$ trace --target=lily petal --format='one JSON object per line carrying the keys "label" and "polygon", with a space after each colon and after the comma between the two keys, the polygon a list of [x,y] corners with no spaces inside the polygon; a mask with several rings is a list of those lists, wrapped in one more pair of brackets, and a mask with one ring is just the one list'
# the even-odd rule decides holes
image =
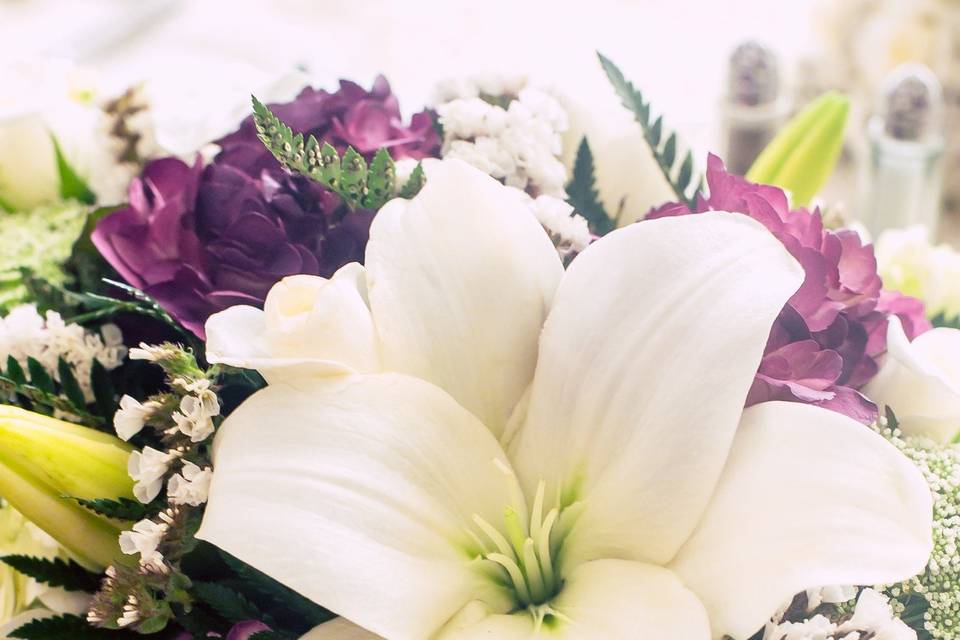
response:
{"label": "lily petal", "polygon": [[471,542],[465,531],[474,513],[492,522],[510,501],[507,483],[493,460],[506,464],[502,449],[484,425],[437,387],[418,379],[396,374],[328,378],[295,388],[287,384],[271,385],[248,399],[225,421],[214,444],[214,475],[205,516],[197,537],[213,543],[334,612],[388,638],[427,638],[468,602],[482,596],[476,573],[469,568]]}
{"label": "lily petal", "polygon": [[704,607],[694,594],[686,588],[672,572],[657,566],[622,560],[597,560],[580,565],[567,577],[565,587],[550,606],[553,612],[547,614],[542,623],[542,632],[538,636],[532,616],[526,612],[504,615],[492,615],[457,629],[446,629],[437,636],[439,640],[484,640],[490,638],[501,640],[521,640],[544,636],[561,640],[594,640],[601,637],[610,640],[631,640],[635,638],[669,638],[673,640],[708,640],[711,628]]}
{"label": "lily petal", "polygon": [[668,218],[638,223],[604,236],[573,261],[557,293],[541,339],[541,350],[526,420],[511,446],[511,457],[529,495],[541,478],[547,482],[547,496],[561,491],[570,500],[583,499],[585,509],[565,546],[566,563],[609,557],[660,563],[669,561],[694,529],[717,483],[774,319],[804,278],[799,265],[762,225],[741,214],[708,213],[693,217]]}
{"label": "lily petal", "polygon": [[371,307],[382,344],[383,368],[420,377],[442,387],[499,436],[514,406],[532,378],[536,362],[538,336],[563,269],[556,250],[515,189],[507,188],[473,167],[457,160],[425,163],[428,178],[425,188],[412,200],[395,199],[382,208],[372,224],[366,256]]}
{"label": "lily petal", "polygon": [[892,407],[902,430],[907,434],[927,436],[939,442],[950,442],[960,430],[960,330],[949,328],[935,328],[916,337],[911,344],[904,331],[901,322],[896,316],[890,316],[887,335],[887,351],[880,371],[864,388],[864,392],[872,401]]}
{"label": "lily petal", "polygon": [[714,636],[748,637],[763,625],[776,608],[804,589],[835,584],[886,584],[901,581],[919,573],[925,566],[932,548],[932,497],[919,470],[891,444],[869,429],[842,414],[798,403],[768,402],[746,409],[718,489],[700,525],[671,565],[685,583],[707,605]]}
{"label": "lily petal", "polygon": [[351,263],[341,268],[329,279],[307,275],[288,276],[275,284],[268,294],[263,311],[251,306],[234,306],[211,316],[206,323],[207,357],[210,362],[257,370],[272,384],[280,381],[357,372],[370,373],[380,370],[378,350],[372,318],[366,300],[366,274],[362,265]]}
{"label": "lily petal", "polygon": [[300,640],[382,640],[381,636],[372,633],[354,624],[342,617],[338,617],[328,622],[322,624],[316,627],[306,634],[301,636]]}

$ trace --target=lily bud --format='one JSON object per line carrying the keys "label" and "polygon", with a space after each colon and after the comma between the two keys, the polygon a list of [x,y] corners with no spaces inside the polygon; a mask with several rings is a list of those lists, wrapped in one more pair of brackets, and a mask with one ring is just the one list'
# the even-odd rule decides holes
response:
{"label": "lily bud", "polygon": [[844,95],[834,92],[827,92],[790,120],[761,153],[745,176],[752,182],[778,186],[792,193],[793,206],[805,206],[817,194],[831,174],[842,149],[845,126],[849,110],[849,99]]}
{"label": "lily bud", "polygon": [[32,522],[60,543],[78,563],[92,569],[103,568],[120,556],[118,541],[120,529],[115,522],[94,513],[69,498],[132,498],[133,483],[126,470],[131,447],[112,435],[7,405],[0,405],[0,496]]}

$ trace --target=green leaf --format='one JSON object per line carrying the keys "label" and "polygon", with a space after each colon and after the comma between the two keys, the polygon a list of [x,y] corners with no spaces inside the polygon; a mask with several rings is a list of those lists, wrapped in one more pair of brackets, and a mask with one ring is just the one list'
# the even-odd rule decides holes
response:
{"label": "green leaf", "polygon": [[421,190],[425,183],[426,178],[421,163],[418,163],[401,189],[399,193],[400,198],[408,199],[412,198]]}
{"label": "green leaf", "polygon": [[218,614],[228,621],[234,623],[250,620],[258,620],[264,617],[263,613],[241,593],[221,584],[212,582],[195,582],[193,587],[198,599],[208,605]]}
{"label": "green leaf", "polygon": [[592,153],[585,136],[579,145],[570,182],[565,186],[568,195],[567,202],[581,215],[586,219],[592,232],[601,237],[615,228],[615,222],[607,213],[600,199],[595,183],[595,168]]}
{"label": "green leaf", "polygon": [[359,204],[364,195],[367,172],[367,164],[363,157],[352,147],[348,147],[343,155],[341,162],[340,195],[346,199],[348,203]]}
{"label": "green leaf", "polygon": [[7,362],[6,376],[9,378],[15,383],[19,385],[26,384],[27,380],[26,379],[25,373],[17,360],[13,355],[8,355]]}
{"label": "green leaf", "polygon": [[283,612],[288,612],[292,621],[296,621],[299,633],[304,633],[308,630],[335,617],[332,613],[270,577],[221,550],[220,555],[239,578],[246,591],[257,594],[266,600],[263,604],[280,619]]}
{"label": "green leaf", "polygon": [[66,561],[60,558],[48,559],[22,555],[7,555],[0,558],[5,563],[19,572],[47,585],[54,587],[61,587],[69,591],[96,592],[100,586],[100,576],[90,572],[72,561]]}
{"label": "green leaf", "polygon": [[107,422],[110,422],[116,410],[116,394],[108,372],[99,361],[95,359],[92,364],[91,375],[91,385],[95,400],[95,404],[98,414],[104,418]]}
{"label": "green leaf", "polygon": [[75,200],[88,205],[93,205],[96,201],[96,197],[87,184],[76,172],[67,160],[56,137],[51,134],[60,182],[60,195],[63,200]]}
{"label": "green leaf", "polygon": [[623,105],[633,113],[635,121],[640,125],[645,139],[665,179],[676,195],[678,199],[692,209],[695,205],[702,181],[697,181],[697,189],[688,190],[692,178],[693,170],[692,154],[688,151],[683,162],[679,168],[675,165],[677,146],[677,136],[672,131],[667,137],[667,141],[661,145],[663,129],[662,116],[658,116],[655,122],[650,123],[650,104],[644,98],[643,94],[629,81],[625,78],[621,70],[610,60],[598,52],[598,57],[602,67]]}
{"label": "green leaf", "polygon": [[28,369],[30,376],[30,383],[35,387],[47,393],[55,394],[56,391],[53,380],[39,361],[32,357],[28,357],[27,361]]}
{"label": "green leaf", "polygon": [[83,617],[72,615],[62,615],[54,617],[38,619],[21,626],[8,635],[12,638],[18,638],[24,640],[114,640],[131,637],[125,633],[92,627]]}
{"label": "green leaf", "polygon": [[367,191],[363,198],[362,205],[367,208],[373,208],[393,197],[395,185],[395,165],[389,153],[385,148],[381,148],[376,153],[370,166],[366,187]]}
{"label": "green leaf", "polygon": [[666,142],[662,151],[662,156],[665,163],[671,166],[673,165],[676,155],[676,145],[677,141],[675,132],[674,134],[672,131]]}
{"label": "green leaf", "polygon": [[60,381],[61,392],[74,404],[81,407],[86,405],[86,401],[81,388],[74,375],[72,367],[61,357],[58,362],[58,373]]}
{"label": "green leaf", "polygon": [[72,498],[80,505],[98,514],[109,518],[128,521],[138,521],[154,514],[161,510],[163,503],[162,496],[158,496],[154,501],[148,504],[143,504],[138,501],[121,497],[116,500],[106,499],[94,499]]}

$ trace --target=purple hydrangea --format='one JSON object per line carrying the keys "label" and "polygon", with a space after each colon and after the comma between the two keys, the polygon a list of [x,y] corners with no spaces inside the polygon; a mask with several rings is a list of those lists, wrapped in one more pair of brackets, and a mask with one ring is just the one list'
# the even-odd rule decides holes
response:
{"label": "purple hydrangea", "polygon": [[[286,275],[301,274],[328,276],[350,261],[362,261],[374,211],[349,211],[339,197],[307,178],[288,174],[257,138],[251,117],[235,132],[218,141],[222,151],[206,168],[198,159],[192,166],[172,157],[151,161],[129,187],[129,205],[99,221],[92,237],[99,251],[126,281],[152,296],[188,329],[203,338],[205,320],[215,312],[237,304],[261,306],[271,286]],[[397,101],[381,76],[370,92],[345,80],[335,94],[306,88],[293,102],[270,107],[296,131],[309,132],[343,149],[349,144],[368,157],[383,145],[395,158],[432,156],[439,151],[439,141],[428,112],[417,113],[409,126],[402,126]]]}
{"label": "purple hydrangea", "polygon": [[877,407],[857,391],[878,372],[877,358],[886,350],[886,323],[891,313],[900,317],[910,338],[930,328],[921,301],[882,289],[872,245],[864,245],[858,233],[850,230],[832,231],[824,228],[819,210],[790,209],[785,193],[777,187],[755,184],[726,172],[722,160],[711,154],[708,159],[707,176],[710,197],[698,196],[695,212],[682,203],[669,203],[650,212],[647,219],[717,210],[743,213],[762,223],[778,238],[803,267],[806,276],[800,289],[791,297],[772,328],[761,364],[747,399],[747,406],[770,400],[784,400],[808,403],[830,408],[867,424],[877,418]]}

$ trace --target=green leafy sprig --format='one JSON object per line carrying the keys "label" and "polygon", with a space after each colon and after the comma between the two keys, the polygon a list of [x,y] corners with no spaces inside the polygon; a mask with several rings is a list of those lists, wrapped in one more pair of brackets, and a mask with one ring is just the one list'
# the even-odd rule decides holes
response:
{"label": "green leafy sprig", "polygon": [[651,105],[611,60],[598,52],[599,60],[610,82],[626,108],[631,111],[636,122],[640,125],[645,138],[664,177],[680,201],[692,209],[695,205],[697,196],[703,189],[702,176],[691,191],[694,166],[692,153],[688,150],[681,160],[677,154],[678,146],[678,139],[675,133],[671,132],[664,138],[663,116],[659,116],[651,121]]}
{"label": "green leafy sprig", "polygon": [[571,179],[566,186],[567,198],[568,203],[582,216],[587,220],[591,232],[599,236],[603,236],[615,228],[616,222],[606,211],[600,199],[596,184],[594,158],[585,136],[580,143],[576,156]]}
{"label": "green leafy sprig", "polygon": [[[301,133],[296,133],[255,97],[252,97],[255,124],[259,138],[281,164],[289,170],[303,175],[320,183],[335,193],[351,208],[377,209],[394,197],[396,176],[395,164],[386,148],[378,149],[369,165],[361,154],[352,147],[348,147],[341,157],[336,148],[312,135],[306,137]],[[409,198],[416,194],[423,185],[423,173],[419,166],[401,189],[400,196]]]}
{"label": "green leafy sprig", "polygon": [[74,562],[57,558],[51,559],[22,555],[8,555],[0,558],[3,562],[23,574],[52,587],[60,587],[69,591],[93,592],[99,588],[100,579],[98,575],[90,572]]}
{"label": "green leafy sprig", "polygon": [[[5,367],[0,366],[0,388],[13,395],[19,396],[32,406],[33,410],[45,410],[49,413],[56,411],[63,411],[71,414],[90,426],[102,426],[108,421],[107,414],[99,411],[95,413],[90,411],[72,366],[61,358],[58,367],[59,384],[39,361],[31,357],[27,358],[27,370],[12,356],[8,356]],[[91,386],[93,390],[96,404],[105,406],[108,401],[111,408],[114,401],[112,388],[107,371],[98,361],[94,361],[91,372]]]}
{"label": "green leafy sprig", "polygon": [[62,615],[54,617],[38,619],[25,624],[10,633],[10,637],[25,640],[114,640],[133,637],[130,633],[107,630],[90,626],[83,617],[75,615]]}

